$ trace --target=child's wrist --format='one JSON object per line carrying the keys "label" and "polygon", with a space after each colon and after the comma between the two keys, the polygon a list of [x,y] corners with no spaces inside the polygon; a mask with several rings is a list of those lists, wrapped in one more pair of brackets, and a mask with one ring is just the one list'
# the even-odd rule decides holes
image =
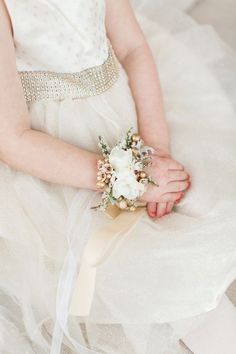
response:
{"label": "child's wrist", "polygon": [[169,157],[170,155],[170,148],[167,146],[168,147],[164,146],[157,146],[155,147],[154,148],[154,154],[156,154],[161,157]]}
{"label": "child's wrist", "polygon": [[150,146],[154,149],[154,153],[158,154],[160,156],[169,156],[170,154],[170,148],[169,143],[160,143],[157,141],[155,141],[153,142],[148,139],[146,139],[145,142],[146,145]]}
{"label": "child's wrist", "polygon": [[[151,146],[152,148],[161,154],[161,153],[169,155],[170,153],[170,144],[169,140],[165,139],[163,141],[163,137],[158,137],[156,134],[154,138],[150,135],[151,136],[144,136],[143,138],[145,145]],[[141,135],[143,134],[141,133],[140,133]]]}

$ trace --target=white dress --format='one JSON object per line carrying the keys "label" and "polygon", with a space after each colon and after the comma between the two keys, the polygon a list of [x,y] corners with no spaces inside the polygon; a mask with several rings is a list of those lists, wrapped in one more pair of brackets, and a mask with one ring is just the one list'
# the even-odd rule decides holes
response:
{"label": "white dress", "polygon": [[[68,304],[78,272],[83,251],[90,234],[97,228],[107,223],[107,215],[90,210],[90,206],[99,200],[99,194],[89,191],[50,183],[11,168],[4,163],[0,162],[0,287],[1,291],[0,320],[0,352],[4,354],[47,354],[71,353],[86,354],[167,354],[182,353],[177,334],[172,329],[171,322],[195,317],[216,307],[227,288],[236,277],[236,223],[235,102],[233,94],[234,54],[217,36],[211,27],[198,25],[180,10],[164,5],[148,14],[148,6],[143,8],[138,18],[151,46],[159,71],[164,97],[167,118],[170,129],[172,155],[184,164],[192,176],[192,187],[173,213],[153,222],[145,213],[107,259],[97,267],[96,285],[90,314],[86,317],[73,316],[68,313]],[[18,70],[66,72],[74,73],[101,64],[106,60],[108,51],[105,26],[105,4],[103,0],[6,0],[13,25]],[[137,127],[135,107],[125,71],[119,66],[120,76],[111,88],[99,95],[82,99],[40,100],[28,105],[33,128],[45,132],[90,151],[98,152],[97,137],[102,134],[112,145],[130,126]]]}

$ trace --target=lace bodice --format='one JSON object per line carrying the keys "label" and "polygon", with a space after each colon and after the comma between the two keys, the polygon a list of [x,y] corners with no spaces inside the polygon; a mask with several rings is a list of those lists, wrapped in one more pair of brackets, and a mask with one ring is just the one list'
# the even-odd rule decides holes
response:
{"label": "lace bodice", "polygon": [[16,52],[17,69],[20,71],[31,70],[65,72],[78,72],[84,69],[101,64],[106,60],[108,53],[107,40],[105,26],[105,0],[5,0],[11,19],[13,27]]}

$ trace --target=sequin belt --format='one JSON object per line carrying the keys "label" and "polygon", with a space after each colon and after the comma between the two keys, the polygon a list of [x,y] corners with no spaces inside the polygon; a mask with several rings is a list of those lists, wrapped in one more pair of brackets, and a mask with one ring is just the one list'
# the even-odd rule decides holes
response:
{"label": "sequin belt", "polygon": [[76,73],[60,73],[49,71],[19,71],[19,75],[21,80],[22,85],[26,102],[30,102],[48,99],[62,99],[67,97],[78,98],[83,98],[100,94],[107,90],[115,83],[119,76],[119,67],[117,58],[109,41],[108,42],[108,57],[104,63],[100,65],[86,69]]}

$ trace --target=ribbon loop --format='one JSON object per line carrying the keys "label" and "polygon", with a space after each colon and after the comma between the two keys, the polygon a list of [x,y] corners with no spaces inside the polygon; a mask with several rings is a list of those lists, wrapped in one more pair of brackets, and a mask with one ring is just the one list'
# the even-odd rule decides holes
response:
{"label": "ribbon loop", "polygon": [[132,212],[128,211],[112,211],[109,215],[115,219],[110,220],[107,224],[94,232],[89,239],[85,247],[80,266],[79,272],[73,292],[70,304],[69,313],[75,316],[88,316],[90,311],[95,289],[97,267],[105,262],[109,258],[120,243],[128,234],[142,216],[144,214],[145,208],[141,207]]}

